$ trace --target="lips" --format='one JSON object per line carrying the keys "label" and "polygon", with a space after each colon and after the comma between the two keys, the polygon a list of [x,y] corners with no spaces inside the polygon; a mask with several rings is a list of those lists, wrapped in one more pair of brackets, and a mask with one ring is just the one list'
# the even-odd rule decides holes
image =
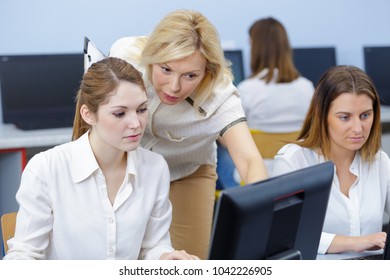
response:
{"label": "lips", "polygon": [[140,132],[139,134],[129,135],[124,137],[124,138],[129,139],[135,141],[133,140],[138,140],[141,136]]}
{"label": "lips", "polygon": [[171,96],[165,93],[164,94],[164,98],[169,102],[177,102],[179,99],[179,97],[177,97]]}
{"label": "lips", "polygon": [[362,137],[349,137],[350,141],[355,142],[353,143],[358,143],[363,141],[365,139]]}

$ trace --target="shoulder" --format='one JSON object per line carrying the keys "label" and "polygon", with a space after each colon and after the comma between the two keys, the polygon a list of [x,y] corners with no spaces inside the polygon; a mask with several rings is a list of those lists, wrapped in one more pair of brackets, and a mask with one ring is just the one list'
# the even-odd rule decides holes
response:
{"label": "shoulder", "polygon": [[307,165],[317,164],[323,161],[323,157],[320,156],[317,152],[310,148],[301,147],[300,145],[293,143],[289,143],[291,144],[287,144],[281,148],[278,152],[275,157],[275,160],[279,159],[282,160],[289,161],[293,163],[302,167],[304,167]]}
{"label": "shoulder", "polygon": [[141,57],[142,52],[144,48],[148,38],[147,36],[138,36],[136,37],[124,37],[119,39],[113,43],[110,49],[109,54],[110,57],[117,57],[123,59],[132,64],[139,69],[138,63],[139,64]]}
{"label": "shoulder", "polygon": [[73,142],[69,142],[64,144],[56,146],[45,151],[40,152],[34,155],[28,162],[25,169],[35,170],[38,172],[41,170],[47,170],[61,164],[68,161],[67,160],[70,156]]}
{"label": "shoulder", "polygon": [[382,150],[379,150],[375,156],[375,161],[379,162],[381,164],[385,164],[390,166],[390,161],[389,157],[387,153],[381,149]]}
{"label": "shoulder", "polygon": [[241,102],[240,100],[238,91],[230,79],[225,79],[222,81],[218,82],[214,88],[213,87],[212,93],[200,106],[205,112],[205,117],[207,118],[214,114],[221,107],[227,107],[232,109],[234,107],[241,106]]}
{"label": "shoulder", "polygon": [[283,146],[278,152],[276,156],[280,156],[289,157],[294,156],[294,155],[302,153],[304,148],[296,144],[291,143]]}
{"label": "shoulder", "polygon": [[301,76],[299,77],[295,80],[295,82],[300,84],[303,87],[311,91],[312,92],[314,92],[314,86],[313,82],[305,77]]}
{"label": "shoulder", "polygon": [[245,91],[249,89],[249,90],[255,88],[262,87],[266,86],[266,83],[261,79],[257,77],[252,77],[244,80],[237,85],[238,90],[241,91]]}

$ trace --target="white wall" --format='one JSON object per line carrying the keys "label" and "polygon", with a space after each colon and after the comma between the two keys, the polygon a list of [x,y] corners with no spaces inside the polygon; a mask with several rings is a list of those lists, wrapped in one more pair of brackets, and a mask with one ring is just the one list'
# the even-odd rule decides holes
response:
{"label": "white wall", "polygon": [[247,28],[259,17],[273,16],[280,20],[288,30],[291,42],[294,47],[316,46],[336,46],[338,64],[352,64],[364,68],[362,46],[367,45],[390,45],[390,0],[309,0],[226,0],[222,1],[204,0],[189,1],[179,0],[140,0],[136,1],[124,0],[0,0],[0,54],[41,53],[76,52],[82,51],[83,37],[88,35],[103,51],[108,52],[110,45],[118,38],[129,35],[141,35],[150,33],[157,22],[168,12],[180,8],[187,8],[199,10],[212,21],[219,31],[223,42],[234,42],[237,47],[244,50],[247,75],[249,61]]}

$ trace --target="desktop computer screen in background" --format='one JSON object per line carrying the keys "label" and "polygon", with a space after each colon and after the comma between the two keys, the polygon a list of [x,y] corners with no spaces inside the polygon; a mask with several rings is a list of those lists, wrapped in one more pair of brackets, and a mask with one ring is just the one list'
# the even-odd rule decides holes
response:
{"label": "desktop computer screen in background", "polygon": [[381,47],[364,47],[364,57],[365,71],[373,81],[379,95],[381,104],[386,106],[390,106],[390,46],[385,46]]}
{"label": "desktop computer screen in background", "polygon": [[75,97],[83,76],[84,62],[84,58],[82,53],[78,54],[17,55],[6,55],[0,56],[0,85],[3,122],[15,124],[18,128],[26,130],[37,129],[65,127],[72,127],[75,107]]}
{"label": "desktop computer screen in background", "polygon": [[314,48],[293,48],[293,57],[295,65],[298,70],[302,76],[307,78],[313,82],[315,87],[323,73],[331,67],[336,65],[336,51],[335,47],[316,47]]}
{"label": "desktop computer screen in background", "polygon": [[237,86],[241,81],[245,79],[244,71],[243,54],[241,50],[224,50],[225,58],[230,61],[231,61],[232,65],[231,66],[234,77],[234,79],[233,83]]}

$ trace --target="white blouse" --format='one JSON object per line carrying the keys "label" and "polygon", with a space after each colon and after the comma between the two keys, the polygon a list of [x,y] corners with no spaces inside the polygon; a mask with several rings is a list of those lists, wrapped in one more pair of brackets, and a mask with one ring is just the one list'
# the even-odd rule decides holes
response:
{"label": "white blouse", "polygon": [[242,81],[237,87],[240,93],[244,110],[247,118],[248,124],[250,128],[268,132],[292,132],[300,130],[310,104],[311,99],[314,92],[314,87],[311,81],[303,77],[299,77],[294,81],[287,83],[276,83],[279,70],[275,69],[273,79],[267,84],[262,78],[268,73],[268,69],[265,69],[256,76]]}
{"label": "white blouse", "polygon": [[[357,153],[350,167],[350,171],[358,178],[349,190],[349,198],[342,194],[340,190],[338,178],[335,171],[324,224],[318,251],[319,254],[325,254],[329,247],[335,235],[360,236],[382,231],[383,219],[384,212],[390,213],[390,161],[388,156],[384,151],[379,151],[373,163],[369,164],[363,161],[359,153]],[[286,144],[278,153],[275,157],[272,177],[278,175],[307,167],[324,162],[324,158],[311,149],[301,147],[295,144]]]}
{"label": "white blouse", "polygon": [[128,153],[127,164],[127,174],[123,183],[118,192],[113,205],[109,201],[105,180],[92,151],[87,133],[75,141],[67,143],[36,155],[29,161],[23,173],[20,187],[16,197],[20,207],[17,218],[15,237],[8,241],[9,250],[4,259],[159,259],[162,253],[172,251],[169,234],[171,219],[171,205],[169,199],[169,173],[167,164],[161,156],[141,148]]}

